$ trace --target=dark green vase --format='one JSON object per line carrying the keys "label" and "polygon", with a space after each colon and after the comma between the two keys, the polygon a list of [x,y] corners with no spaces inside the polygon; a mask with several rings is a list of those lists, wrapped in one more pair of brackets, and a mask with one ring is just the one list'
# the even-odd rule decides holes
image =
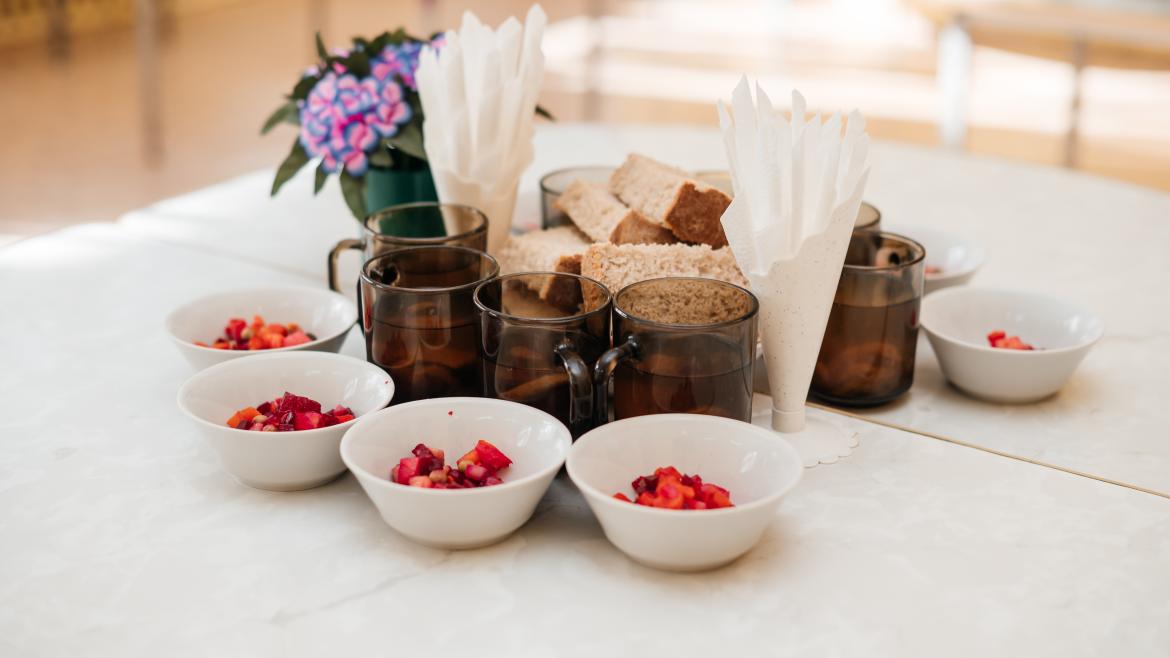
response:
{"label": "dark green vase", "polygon": [[[414,166],[399,168],[388,168],[370,167],[365,177],[365,203],[367,211],[371,214],[390,206],[416,202],[436,202],[438,198],[429,167],[422,160],[417,160]],[[441,216],[435,214],[432,221],[419,221],[415,218],[408,222],[404,216],[401,220],[391,217],[381,219],[380,233],[405,237],[431,237],[443,235],[444,229]],[[402,225],[386,225],[400,223]]]}

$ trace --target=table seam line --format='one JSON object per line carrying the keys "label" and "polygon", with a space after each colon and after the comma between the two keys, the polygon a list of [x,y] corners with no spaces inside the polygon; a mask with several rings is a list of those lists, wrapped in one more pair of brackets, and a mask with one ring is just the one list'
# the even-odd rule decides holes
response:
{"label": "table seam line", "polygon": [[158,236],[147,231],[139,231],[133,227],[117,224],[136,236],[149,241],[169,246],[186,249],[193,252],[237,261],[258,267],[317,281],[317,276],[304,270],[281,266],[266,262],[250,261],[238,254],[226,250],[222,251],[217,248],[197,243],[193,243]]}
{"label": "table seam line", "polygon": [[1072,475],[1163,498],[1170,499],[1170,494],[1104,477],[1030,458],[978,445],[937,433],[916,429],[888,421],[876,419],[848,411],[811,402],[806,402],[809,407],[865,422],[906,432],[923,437],[971,449]]}

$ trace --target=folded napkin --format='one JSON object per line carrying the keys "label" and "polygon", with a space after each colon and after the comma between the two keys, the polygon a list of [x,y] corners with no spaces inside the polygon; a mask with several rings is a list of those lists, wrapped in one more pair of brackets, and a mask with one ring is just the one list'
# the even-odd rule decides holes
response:
{"label": "folded napkin", "polygon": [[868,174],[868,138],[861,114],[851,113],[843,137],[841,116],[835,114],[823,123],[819,115],[806,122],[804,98],[794,90],[791,121],[776,114],[766,93],[757,85],[755,103],[745,76],[734,90],[730,111],[720,101],[718,111],[732,178],[734,199],[721,218],[729,245],[761,304],[760,329],[773,401],[773,428],[785,432],[797,432],[804,428],[804,404]]}
{"label": "folded napkin", "polygon": [[531,6],[524,27],[511,17],[495,31],[481,23],[473,13],[465,11],[459,32],[449,31],[439,51],[426,46],[420,56],[416,78],[424,115],[423,130],[425,149],[441,202],[468,204],[484,211],[489,220],[489,252],[498,253],[510,230],[520,176],[533,158],[533,120],[544,64],[541,42],[547,19],[539,5]]}

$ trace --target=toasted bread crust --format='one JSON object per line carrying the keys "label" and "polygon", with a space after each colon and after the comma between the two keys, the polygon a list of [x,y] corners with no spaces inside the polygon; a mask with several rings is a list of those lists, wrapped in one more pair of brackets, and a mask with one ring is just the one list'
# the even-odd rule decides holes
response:
{"label": "toasted bread crust", "polygon": [[674,234],[660,222],[654,221],[639,212],[628,207],[601,185],[578,180],[570,185],[556,202],[556,206],[566,214],[582,232],[595,241],[607,241],[615,243],[659,243],[666,244],[678,241]]}
{"label": "toasted bread crust", "polygon": [[[498,254],[502,274],[520,272],[560,272],[580,274],[583,253],[590,244],[588,238],[575,228],[566,226],[540,231],[535,231],[511,237]],[[581,302],[580,286],[576,282],[546,277],[534,291],[543,300],[561,309],[575,309]]]}
{"label": "toasted bread crust", "polygon": [[677,238],[684,241],[705,244],[716,248],[726,246],[727,242],[721,223],[721,216],[731,201],[730,197],[712,186],[693,180],[686,172],[638,154],[631,154],[610,178],[609,190],[623,202],[649,219],[670,229]]}

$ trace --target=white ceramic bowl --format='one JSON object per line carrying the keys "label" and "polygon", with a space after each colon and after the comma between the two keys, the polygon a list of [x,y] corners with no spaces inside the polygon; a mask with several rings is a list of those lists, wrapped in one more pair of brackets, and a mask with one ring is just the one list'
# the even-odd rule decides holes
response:
{"label": "white ceramic bowl", "polygon": [[925,275],[924,288],[925,294],[946,288],[968,283],[982,266],[985,259],[985,252],[982,247],[961,236],[931,227],[909,226],[892,226],[884,230],[908,237],[922,244],[926,251],[925,268],[938,267],[942,273]]}
{"label": "white ceramic bowl", "polygon": [[[576,441],[567,462],[568,472],[597,517],[608,539],[631,558],[653,568],[682,571],[704,570],[721,566],[741,557],[755,545],[774,518],[782,496],[798,483],[803,471],[801,460],[792,446],[775,433],[749,424],[715,416],[683,414],[665,414],[638,417],[609,423],[587,433]],[[631,480],[667,465],[729,489],[735,507],[715,510],[665,510],[619,501],[612,496],[619,491],[631,496]]]}
{"label": "white ceramic bowl", "polygon": [[[389,376],[379,367],[348,356],[316,352],[284,352],[228,361],[208,368],[192,376],[180,389],[177,400],[180,408],[195,421],[229,473],[248,486],[275,491],[291,491],[312,488],[334,479],[346,469],[338,451],[342,436],[361,417],[386,406],[393,396],[394,386]],[[358,418],[344,423],[319,429],[287,432],[255,432],[227,427],[226,422],[237,410],[279,397],[286,391],[318,400],[326,411],[339,404],[349,407]]]}
{"label": "white ceramic bowl", "polygon": [[[306,287],[280,287],[237,290],[213,294],[194,300],[172,311],[165,320],[166,329],[183,356],[197,370],[244,356],[306,350],[338,353],[349,331],[357,319],[357,310],[353,301],[333,291]],[[194,345],[195,340],[210,344],[221,335],[228,319],[236,316],[250,323],[253,315],[260,315],[268,322],[284,324],[295,322],[317,339],[298,346],[258,351],[232,351]]]}
{"label": "white ceramic bowl", "polygon": [[[553,416],[526,405],[496,399],[452,397],[423,400],[397,405],[359,420],[344,436],[340,454],[388,525],[412,541],[437,548],[452,549],[474,548],[499,542],[521,527],[529,518],[565,460],[572,442],[568,429]],[[449,490],[419,488],[393,483],[388,472],[419,443],[443,450],[450,465],[482,439],[491,443],[513,460],[513,464],[500,473],[504,484],[473,489]]]}
{"label": "white ceramic bowl", "polygon": [[[1072,303],[1034,293],[962,287],[941,291],[922,299],[921,322],[946,378],[959,389],[975,397],[995,402],[1020,403],[1035,401],[1053,395],[1061,389],[1084,357],[1103,334],[1103,321],[1093,313]],[[1002,330],[1036,347],[1033,351],[991,348],[986,335],[995,330]]]}

